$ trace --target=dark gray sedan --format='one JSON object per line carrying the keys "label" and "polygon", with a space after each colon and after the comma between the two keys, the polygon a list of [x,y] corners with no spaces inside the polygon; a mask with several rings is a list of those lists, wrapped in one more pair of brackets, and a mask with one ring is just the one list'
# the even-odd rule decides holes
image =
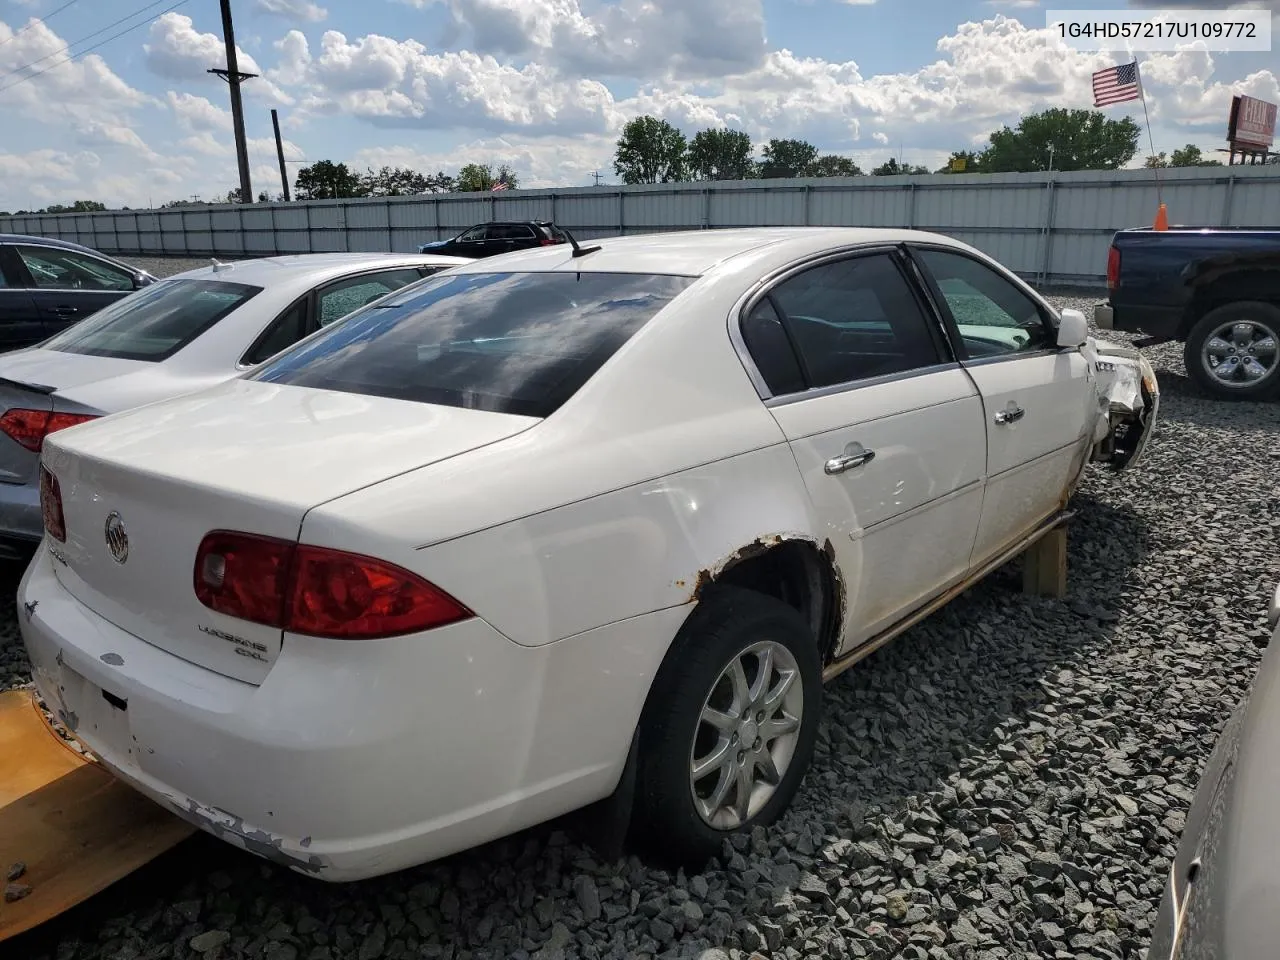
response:
{"label": "dark gray sedan", "polygon": [[0,352],[23,348],[42,341],[126,295],[153,282],[151,275],[91,249],[71,242],[32,236],[0,234]]}
{"label": "dark gray sedan", "polygon": [[1273,637],[1249,693],[1229,718],[1206,765],[1190,809],[1158,912],[1147,960],[1272,960],[1280,955],[1280,873],[1280,701],[1280,587],[1276,588],[1268,615]]}

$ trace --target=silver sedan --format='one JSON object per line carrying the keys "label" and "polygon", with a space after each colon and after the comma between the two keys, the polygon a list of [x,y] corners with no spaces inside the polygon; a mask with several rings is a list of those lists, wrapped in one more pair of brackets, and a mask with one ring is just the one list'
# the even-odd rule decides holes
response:
{"label": "silver sedan", "polygon": [[95,418],[208,387],[242,373],[360,307],[448,267],[471,262],[463,258],[426,254],[333,253],[272,257],[202,267],[153,283],[115,302],[81,322],[32,347],[0,355],[0,556],[23,560],[43,535],[37,467],[44,438],[50,433]]}
{"label": "silver sedan", "polygon": [[1276,868],[1280,837],[1276,811],[1280,801],[1280,589],[1275,588],[1268,616],[1273,637],[1247,697],[1241,701],[1225,726],[1206,765],[1191,806],[1161,902],[1147,960],[1270,960],[1280,955],[1280,922],[1275,911],[1280,899],[1280,874]]}

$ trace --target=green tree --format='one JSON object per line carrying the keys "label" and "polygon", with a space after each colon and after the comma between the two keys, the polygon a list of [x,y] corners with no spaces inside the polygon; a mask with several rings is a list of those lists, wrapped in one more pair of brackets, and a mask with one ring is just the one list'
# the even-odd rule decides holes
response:
{"label": "green tree", "polygon": [[43,210],[36,212],[53,214],[66,213],[76,213],[104,211],[108,208],[102,202],[83,200],[77,200],[68,205],[52,204]]}
{"label": "green tree", "polygon": [[751,138],[746,132],[710,128],[697,133],[689,145],[686,160],[688,170],[699,180],[742,180],[752,177],[754,170]]}
{"label": "green tree", "polygon": [[298,199],[322,199],[366,196],[365,187],[361,177],[350,170],[345,163],[335,164],[327,160],[321,160],[299,170],[295,182],[295,193]]}
{"label": "green tree", "polygon": [[1119,169],[1131,161],[1137,152],[1140,128],[1130,117],[1113,121],[1097,110],[1053,108],[1040,113],[1024,116],[1014,130],[1006,126],[990,135],[989,144],[980,161],[987,172],[1029,172],[1049,169],[1050,155],[1054,169],[1064,171],[1108,169]]}
{"label": "green tree", "polygon": [[1159,168],[1165,168],[1170,165],[1166,154],[1162,152],[1158,154],[1145,156],[1144,164],[1144,168],[1150,169]]}
{"label": "green tree", "polygon": [[616,145],[614,164],[615,171],[625,184],[665,183],[684,180],[687,144],[684,134],[668,122],[651,116],[643,116],[632,119],[625,125]]}
{"label": "green tree", "polygon": [[[953,151],[944,165],[935,172],[941,174],[969,173],[982,172],[981,157],[973,151]],[[963,162],[964,170],[953,170],[953,164],[958,160]]]}
{"label": "green tree", "polygon": [[852,159],[834,154],[825,154],[815,158],[802,171],[803,176],[820,178],[831,177],[851,177],[864,175],[863,171]]}
{"label": "green tree", "polygon": [[1223,166],[1222,161],[1215,159],[1205,158],[1200,148],[1192,144],[1188,144],[1182,148],[1174,150],[1170,158],[1169,166],[1176,167],[1209,166]]}
{"label": "green tree", "polygon": [[495,173],[489,164],[470,163],[462,167],[453,183],[453,188],[460,192],[475,192],[490,191],[501,182],[509,189],[516,189],[518,185],[518,178],[508,165],[502,164]]}
{"label": "green tree", "polygon": [[809,170],[818,158],[818,148],[804,140],[775,138],[768,141],[762,151],[762,159],[758,168],[758,176],[762,178],[793,178],[809,175],[825,176],[831,174],[810,174]]}
{"label": "green tree", "polygon": [[453,188],[454,178],[441,171],[434,174],[424,174],[409,168],[384,166],[375,172],[371,167],[362,177],[366,194],[373,197],[418,195],[428,193],[447,192]]}
{"label": "green tree", "polygon": [[883,164],[875,168],[870,172],[874,176],[918,175],[931,173],[927,167],[908,164],[899,164],[896,158],[891,157]]}

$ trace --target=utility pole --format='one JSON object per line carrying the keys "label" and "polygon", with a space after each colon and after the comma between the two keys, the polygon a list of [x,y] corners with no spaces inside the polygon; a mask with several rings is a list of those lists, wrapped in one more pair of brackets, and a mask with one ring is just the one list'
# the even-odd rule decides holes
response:
{"label": "utility pole", "polygon": [[283,149],[277,110],[273,108],[271,113],[283,191],[283,198],[286,203],[290,201],[288,177]]}
{"label": "utility pole", "polygon": [[602,177],[599,171],[593,172],[594,185],[598,187],[600,185]]}
{"label": "utility pole", "polygon": [[220,76],[228,82],[230,89],[233,123],[239,171],[241,202],[252,203],[254,199],[251,184],[240,87],[242,80],[254,78],[256,74],[243,73],[238,70],[236,46],[234,38],[230,0],[220,0],[227,65],[225,69],[211,69],[207,72]]}

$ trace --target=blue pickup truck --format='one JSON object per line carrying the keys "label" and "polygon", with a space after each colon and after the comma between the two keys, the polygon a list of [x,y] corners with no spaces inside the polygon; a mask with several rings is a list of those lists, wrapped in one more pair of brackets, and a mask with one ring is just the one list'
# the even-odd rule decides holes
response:
{"label": "blue pickup truck", "polygon": [[1119,230],[1113,237],[1107,264],[1109,298],[1094,309],[1098,328],[1147,334],[1135,344],[1141,346],[1170,341],[1183,342],[1187,374],[1210,394],[1225,399],[1270,400],[1280,395],[1280,230],[1245,230],[1175,227],[1165,231],[1142,228]]}

